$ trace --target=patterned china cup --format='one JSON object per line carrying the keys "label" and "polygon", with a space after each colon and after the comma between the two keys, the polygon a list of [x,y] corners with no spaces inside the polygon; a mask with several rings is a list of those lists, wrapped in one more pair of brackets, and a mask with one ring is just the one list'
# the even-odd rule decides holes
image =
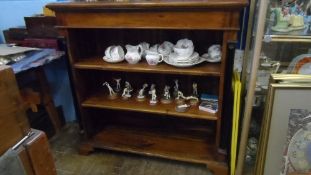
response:
{"label": "patterned china cup", "polygon": [[123,61],[124,59],[124,51],[122,47],[120,46],[109,46],[105,51],[105,57],[106,57],[105,59],[110,62],[114,62]]}
{"label": "patterned china cup", "polygon": [[148,64],[153,66],[158,64],[159,63],[163,61],[163,56],[162,54],[154,53],[150,53],[146,55],[146,59]]}
{"label": "patterned china cup", "polygon": [[194,50],[193,42],[191,40],[187,39],[180,39],[182,40],[178,40],[175,46],[173,48],[175,54],[176,52],[176,61],[183,61],[189,59],[189,57],[193,54]]}
{"label": "patterned china cup", "polygon": [[208,51],[208,55],[210,59],[215,60],[221,60],[221,46],[219,45],[211,45],[213,46],[209,47]]}

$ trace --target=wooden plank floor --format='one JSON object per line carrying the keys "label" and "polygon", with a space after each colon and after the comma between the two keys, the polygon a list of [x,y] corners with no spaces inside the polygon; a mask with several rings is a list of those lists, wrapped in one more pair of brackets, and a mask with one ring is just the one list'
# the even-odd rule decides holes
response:
{"label": "wooden plank floor", "polygon": [[211,174],[204,165],[186,163],[182,162],[163,159],[153,158],[131,154],[127,154],[107,151],[98,151],[88,156],[83,156],[78,154],[78,147],[80,142],[78,126],[75,124],[69,124],[61,130],[62,131],[50,140],[56,164],[58,175],[175,175],[209,175]]}

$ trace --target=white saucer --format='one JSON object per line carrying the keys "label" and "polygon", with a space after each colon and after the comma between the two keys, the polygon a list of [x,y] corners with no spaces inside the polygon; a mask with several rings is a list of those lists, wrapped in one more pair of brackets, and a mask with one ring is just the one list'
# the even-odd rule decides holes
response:
{"label": "white saucer", "polygon": [[119,60],[109,58],[105,56],[104,55],[103,60],[110,63],[118,63],[123,61],[124,59],[125,58],[117,59]]}
{"label": "white saucer", "polygon": [[209,53],[206,53],[204,54],[200,57],[204,58],[207,62],[216,63],[221,61],[221,59],[211,59],[208,54]]}

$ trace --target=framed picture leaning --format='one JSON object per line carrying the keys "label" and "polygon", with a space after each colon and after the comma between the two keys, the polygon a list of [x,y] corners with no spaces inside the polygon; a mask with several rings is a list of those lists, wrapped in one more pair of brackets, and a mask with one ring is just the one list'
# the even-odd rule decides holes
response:
{"label": "framed picture leaning", "polygon": [[311,173],[311,83],[306,83],[303,81],[297,81],[291,82],[289,79],[283,82],[277,81],[280,77],[278,76],[270,81],[269,89],[266,102],[266,106],[263,121],[261,134],[259,144],[258,154],[256,162],[255,174],[260,175],[269,175],[273,174],[277,175]]}

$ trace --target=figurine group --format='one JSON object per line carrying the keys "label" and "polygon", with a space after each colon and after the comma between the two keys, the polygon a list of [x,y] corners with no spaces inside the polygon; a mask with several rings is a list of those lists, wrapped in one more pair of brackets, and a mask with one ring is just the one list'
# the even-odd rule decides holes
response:
{"label": "figurine group", "polygon": [[[124,101],[132,97],[133,88],[132,88],[131,84],[127,81],[125,81],[124,89],[122,91],[121,88],[121,80],[120,78],[118,79],[114,79],[114,80],[116,84],[114,89],[112,88],[108,82],[104,82],[102,85],[107,87],[109,92],[108,98],[112,100],[117,98],[119,93]],[[190,101],[190,105],[197,105],[199,101],[198,96],[197,83],[193,83],[192,85],[192,89],[193,89],[192,95],[188,96],[184,96],[184,94],[180,91],[179,86],[178,80],[174,80],[174,86],[173,95],[175,99],[175,102],[179,105],[183,105],[186,101]],[[169,104],[173,102],[174,101],[170,91],[170,86],[166,85],[165,85],[160,102],[163,104]],[[156,105],[158,102],[158,98],[157,94],[156,85],[151,83],[148,93],[150,95],[150,99],[149,101],[150,105]],[[137,101],[144,101],[147,99],[146,90],[149,86],[146,82],[138,91],[136,98]]]}

